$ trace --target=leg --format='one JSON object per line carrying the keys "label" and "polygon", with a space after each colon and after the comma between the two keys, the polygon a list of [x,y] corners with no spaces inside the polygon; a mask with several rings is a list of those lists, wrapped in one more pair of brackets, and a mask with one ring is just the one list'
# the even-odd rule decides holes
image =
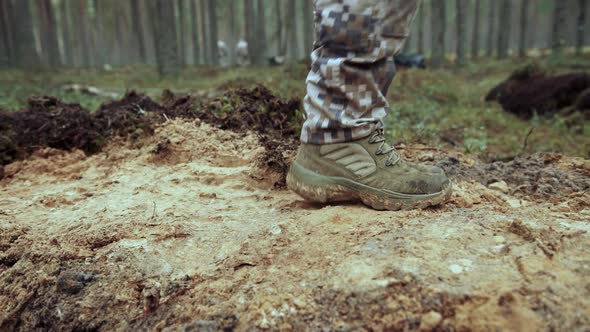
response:
{"label": "leg", "polygon": [[395,73],[393,55],[401,49],[405,40],[409,34],[409,28],[418,6],[418,0],[317,0],[315,4],[316,20],[316,43],[312,58],[312,68],[307,79],[307,95],[304,100],[304,106],[307,116],[302,132],[301,141],[305,143],[318,144],[348,142],[368,136],[376,128],[382,127],[388,104],[385,96]]}

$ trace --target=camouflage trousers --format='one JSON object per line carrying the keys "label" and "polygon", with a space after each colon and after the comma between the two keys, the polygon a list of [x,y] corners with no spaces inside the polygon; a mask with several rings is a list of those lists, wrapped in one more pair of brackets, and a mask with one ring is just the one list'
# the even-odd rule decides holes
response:
{"label": "camouflage trousers", "polygon": [[315,39],[314,50],[311,55],[312,67],[306,81],[307,93],[304,99],[304,107],[307,117],[302,129],[301,141],[305,143],[322,144],[348,142],[368,136],[377,128],[383,127],[383,120],[389,105],[386,99],[387,92],[395,74],[393,55],[400,50],[409,34],[409,30],[420,0],[316,0],[314,4],[315,14]]}

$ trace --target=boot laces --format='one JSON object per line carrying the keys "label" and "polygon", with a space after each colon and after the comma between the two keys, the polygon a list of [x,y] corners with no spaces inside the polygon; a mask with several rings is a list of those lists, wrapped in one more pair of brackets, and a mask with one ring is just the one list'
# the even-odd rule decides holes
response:
{"label": "boot laces", "polygon": [[388,158],[385,163],[385,166],[388,167],[398,164],[401,160],[401,156],[393,146],[389,146],[386,141],[384,137],[384,129],[377,129],[372,135],[369,139],[369,143],[372,144],[380,143],[375,155],[388,155]]}

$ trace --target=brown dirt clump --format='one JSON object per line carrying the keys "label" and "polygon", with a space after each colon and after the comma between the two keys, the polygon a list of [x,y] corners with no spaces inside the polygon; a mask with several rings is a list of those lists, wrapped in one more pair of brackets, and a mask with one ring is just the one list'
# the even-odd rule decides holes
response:
{"label": "brown dirt clump", "polygon": [[[583,106],[585,102],[579,103],[578,98],[582,92],[590,88],[590,75],[583,73],[571,73],[553,76],[548,75],[535,66],[528,66],[513,73],[509,78],[492,89],[486,97],[486,101],[496,101],[500,103],[505,110],[518,116],[525,119],[531,118],[534,114],[543,115],[547,115],[556,113],[565,108],[578,105]],[[584,107],[578,110],[587,110]]]}
{"label": "brown dirt clump", "polygon": [[554,154],[542,154],[524,155],[518,156],[509,161],[497,161],[489,162],[477,161],[472,165],[461,163],[459,159],[451,156],[442,156],[439,166],[443,167],[451,177],[462,180],[476,181],[485,185],[504,180],[510,187],[513,195],[524,196],[539,200],[564,198],[571,194],[590,190],[590,178],[575,168],[566,170],[559,167],[558,162],[561,156]]}

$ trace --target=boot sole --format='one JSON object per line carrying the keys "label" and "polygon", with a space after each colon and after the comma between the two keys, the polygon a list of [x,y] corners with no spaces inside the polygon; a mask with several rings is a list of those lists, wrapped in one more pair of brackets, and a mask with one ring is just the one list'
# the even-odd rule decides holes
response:
{"label": "boot sole", "polygon": [[334,202],[338,202],[359,201],[376,210],[389,210],[393,211],[415,209],[438,205],[444,202],[450,198],[452,191],[452,185],[450,181],[440,192],[430,194],[418,195],[399,193],[372,187],[347,178],[339,177],[324,176],[315,172],[309,170],[300,165],[296,162],[293,162],[287,176],[287,184],[288,188],[307,200],[323,203]]}

